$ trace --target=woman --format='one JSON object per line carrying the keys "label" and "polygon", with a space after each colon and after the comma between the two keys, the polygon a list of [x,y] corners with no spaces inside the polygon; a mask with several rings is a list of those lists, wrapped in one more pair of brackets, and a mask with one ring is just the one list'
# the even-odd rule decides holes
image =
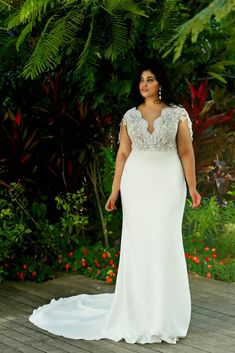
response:
{"label": "woman", "polygon": [[186,336],[191,316],[191,300],[181,232],[183,214],[187,192],[185,178],[187,182],[192,201],[192,208],[200,205],[201,197],[196,189],[195,164],[192,142],[192,129],[190,119],[185,109],[177,105],[170,97],[163,68],[158,64],[149,63],[140,69],[139,91],[144,100],[138,107],[134,107],[126,112],[120,124],[119,140],[120,144],[117,154],[115,172],[111,194],[105,206],[106,211],[113,211],[120,191],[121,195],[123,217],[120,256],[115,292],[94,295],[82,294],[68,298],[62,298],[35,310],[30,317],[30,321],[40,327],[58,335],[76,339],[96,340],[106,338],[116,341],[124,340],[129,343],[151,343],[164,341],[175,345],[179,339]]}

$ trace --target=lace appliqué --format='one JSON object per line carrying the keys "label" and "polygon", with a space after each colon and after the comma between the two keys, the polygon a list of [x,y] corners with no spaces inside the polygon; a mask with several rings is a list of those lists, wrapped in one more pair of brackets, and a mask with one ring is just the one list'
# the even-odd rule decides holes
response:
{"label": "lace appliqu\u00e9", "polygon": [[193,139],[192,123],[186,110],[187,109],[174,105],[176,106],[171,107],[167,107],[163,109],[159,117],[154,120],[153,125],[154,130],[151,132],[148,131],[148,121],[142,117],[140,111],[135,108],[128,110],[123,117],[120,123],[120,127],[118,139],[118,143],[120,143],[121,135],[121,126],[126,124],[128,134],[130,138],[132,145],[132,150],[149,151],[149,150],[166,151],[177,151],[176,136],[177,134],[179,121],[187,120],[189,130],[192,141]]}
{"label": "lace appliqu\u00e9", "polygon": [[178,114],[178,118],[180,121],[184,121],[187,120],[187,124],[189,129],[191,139],[193,142],[193,136],[192,123],[189,117],[189,115],[187,111],[186,111],[183,107],[179,113],[178,112],[179,116]]}

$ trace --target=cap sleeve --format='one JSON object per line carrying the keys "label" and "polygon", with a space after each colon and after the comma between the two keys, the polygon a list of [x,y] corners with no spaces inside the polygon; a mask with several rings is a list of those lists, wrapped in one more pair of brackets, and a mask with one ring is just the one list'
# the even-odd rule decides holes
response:
{"label": "cap sleeve", "polygon": [[120,128],[119,129],[118,142],[116,143],[120,144],[121,134],[121,126],[126,125],[127,125],[127,116],[128,116],[127,112],[126,112],[123,117],[120,123],[119,124]]}
{"label": "cap sleeve", "polygon": [[192,122],[186,109],[185,108],[181,108],[178,112],[178,119],[179,123],[181,120],[182,122],[186,120],[187,120],[187,123],[191,138],[192,142],[193,140],[193,135]]}

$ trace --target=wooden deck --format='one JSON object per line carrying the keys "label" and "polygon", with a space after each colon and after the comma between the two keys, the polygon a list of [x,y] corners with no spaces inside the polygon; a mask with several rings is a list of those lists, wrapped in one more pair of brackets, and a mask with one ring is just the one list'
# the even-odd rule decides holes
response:
{"label": "wooden deck", "polygon": [[102,353],[146,353],[155,352],[170,353],[174,352],[179,353],[235,353],[235,283],[231,284],[204,278],[191,274],[189,275],[190,287],[192,299],[192,315],[191,322],[187,337],[181,340],[175,345],[171,345],[164,342],[151,344],[129,344],[124,341],[116,342],[106,339],[90,341],[68,339],[50,334],[45,331],[39,329],[28,321],[29,316],[34,308],[48,302],[53,298],[65,297],[82,293],[93,293],[114,292],[114,286],[110,286],[100,281],[90,279],[83,276],[63,273],[55,280],[39,284],[31,283],[8,282],[0,284],[0,352],[5,353],[73,353],[83,353],[87,352]]}

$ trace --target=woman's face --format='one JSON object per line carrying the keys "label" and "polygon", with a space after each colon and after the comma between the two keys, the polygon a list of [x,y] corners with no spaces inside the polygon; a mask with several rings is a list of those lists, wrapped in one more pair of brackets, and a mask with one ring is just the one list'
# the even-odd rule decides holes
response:
{"label": "woman's face", "polygon": [[147,70],[143,71],[140,78],[139,87],[140,93],[144,98],[153,97],[153,96],[156,97],[157,96],[160,85],[156,78],[156,77],[150,70]]}

